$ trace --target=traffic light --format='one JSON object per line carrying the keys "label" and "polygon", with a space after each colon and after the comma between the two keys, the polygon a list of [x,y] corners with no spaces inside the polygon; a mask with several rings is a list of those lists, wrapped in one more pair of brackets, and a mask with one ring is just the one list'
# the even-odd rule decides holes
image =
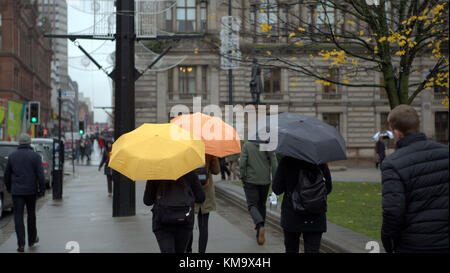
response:
{"label": "traffic light", "polygon": [[79,134],[82,135],[83,135],[85,131],[84,128],[84,121],[79,121]]}
{"label": "traffic light", "polygon": [[39,124],[40,120],[40,102],[36,101],[31,101],[33,102],[29,102],[29,106],[30,122],[33,124]]}

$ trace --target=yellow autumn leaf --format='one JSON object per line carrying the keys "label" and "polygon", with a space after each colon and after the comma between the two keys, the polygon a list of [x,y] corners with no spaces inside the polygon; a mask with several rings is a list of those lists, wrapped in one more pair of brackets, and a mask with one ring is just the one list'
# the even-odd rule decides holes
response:
{"label": "yellow autumn leaf", "polygon": [[291,38],[295,36],[295,34],[296,33],[292,32],[289,34],[289,38]]}
{"label": "yellow autumn leaf", "polygon": [[211,15],[211,20],[214,20],[215,19],[215,15],[213,15],[215,14]]}
{"label": "yellow autumn leaf", "polygon": [[295,83],[294,81],[291,85],[294,87],[298,86],[297,85],[296,81]]}
{"label": "yellow autumn leaf", "polygon": [[198,48],[195,48],[194,50],[194,54],[198,54]]}
{"label": "yellow autumn leaf", "polygon": [[306,30],[304,28],[300,27],[299,26],[298,30],[304,32]]}
{"label": "yellow autumn leaf", "polygon": [[292,57],[291,60],[296,60],[297,58],[296,57]]}
{"label": "yellow autumn leaf", "polygon": [[270,56],[272,54],[271,51],[266,51],[266,54]]}
{"label": "yellow autumn leaf", "polygon": [[266,36],[268,39],[271,38],[271,34],[267,34],[269,35]]}
{"label": "yellow autumn leaf", "polygon": [[354,21],[350,20],[347,21],[347,22],[352,25],[356,24],[355,23]]}
{"label": "yellow autumn leaf", "polygon": [[295,43],[297,46],[302,46],[303,44],[304,43],[300,41]]}
{"label": "yellow autumn leaf", "polygon": [[379,41],[381,43],[385,41],[386,41],[387,38],[384,36],[380,38]]}
{"label": "yellow autumn leaf", "polygon": [[260,9],[260,13],[264,13],[264,9]]}
{"label": "yellow autumn leaf", "polygon": [[395,52],[397,53],[395,55],[401,56],[405,54],[406,52],[404,50],[402,51]]}
{"label": "yellow autumn leaf", "polygon": [[363,36],[364,35],[364,31],[362,29],[360,32],[360,36]]}

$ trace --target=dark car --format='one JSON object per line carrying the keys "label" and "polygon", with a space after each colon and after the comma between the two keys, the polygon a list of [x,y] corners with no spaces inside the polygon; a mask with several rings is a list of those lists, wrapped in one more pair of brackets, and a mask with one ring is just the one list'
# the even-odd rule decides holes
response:
{"label": "dark car", "polygon": [[4,210],[11,210],[13,206],[12,198],[11,194],[7,192],[6,187],[4,183],[4,173],[6,166],[7,161],[4,157],[0,157],[0,218],[2,218]]}
{"label": "dark car", "polygon": [[16,151],[19,145],[19,143],[18,142],[10,141],[0,141],[0,157],[3,158],[7,159],[10,154]]}

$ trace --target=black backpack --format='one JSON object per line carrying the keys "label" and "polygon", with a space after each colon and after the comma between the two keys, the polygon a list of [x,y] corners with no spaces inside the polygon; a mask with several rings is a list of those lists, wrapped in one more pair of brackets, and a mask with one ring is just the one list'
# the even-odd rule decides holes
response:
{"label": "black backpack", "polygon": [[197,176],[199,181],[200,181],[201,185],[204,186],[207,184],[209,177],[209,175],[206,169],[206,168],[205,164],[204,166],[198,168],[194,170],[194,172]]}
{"label": "black backpack", "polygon": [[299,172],[298,182],[295,187],[291,194],[292,204],[295,211],[300,213],[311,214],[318,214],[323,213],[327,211],[327,192],[324,175],[321,170],[317,165],[312,165],[305,168],[301,168]]}
{"label": "black backpack", "polygon": [[192,190],[188,181],[182,179],[177,181],[169,181],[161,182],[157,190],[156,205],[156,219],[162,224],[189,225],[193,224],[194,218],[194,211],[193,211],[195,199]]}

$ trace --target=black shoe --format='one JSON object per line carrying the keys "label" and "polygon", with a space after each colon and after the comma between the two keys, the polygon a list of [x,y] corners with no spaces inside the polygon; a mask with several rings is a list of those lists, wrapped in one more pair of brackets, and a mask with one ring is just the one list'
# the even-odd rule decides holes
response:
{"label": "black shoe", "polygon": [[33,243],[29,243],[29,247],[33,247],[35,244],[39,242],[39,237],[36,237],[35,241]]}
{"label": "black shoe", "polygon": [[23,253],[24,251],[24,246],[20,246],[17,248],[17,252]]}

